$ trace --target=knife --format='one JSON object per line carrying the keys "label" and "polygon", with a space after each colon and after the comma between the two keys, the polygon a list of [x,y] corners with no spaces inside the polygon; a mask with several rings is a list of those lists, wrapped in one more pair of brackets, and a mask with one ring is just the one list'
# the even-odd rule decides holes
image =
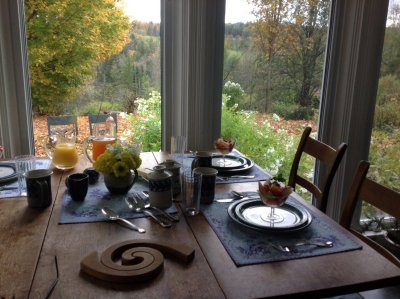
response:
{"label": "knife", "polygon": [[215,201],[223,203],[227,203],[239,200],[248,199],[258,199],[261,197],[257,196],[247,196],[240,198],[241,197],[230,198],[216,199]]}

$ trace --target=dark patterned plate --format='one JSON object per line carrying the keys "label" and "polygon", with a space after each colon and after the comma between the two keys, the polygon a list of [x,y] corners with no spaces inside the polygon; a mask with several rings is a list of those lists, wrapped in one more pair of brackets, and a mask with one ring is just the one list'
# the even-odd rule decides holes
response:
{"label": "dark patterned plate", "polygon": [[254,161],[246,157],[242,157],[240,158],[245,160],[245,164],[242,165],[242,166],[235,168],[227,169],[229,168],[217,168],[213,166],[213,167],[217,169],[220,174],[231,175],[249,170],[250,169],[254,166]]}
{"label": "dark patterned plate", "polygon": [[223,155],[213,155],[212,158],[212,167],[220,171],[228,170],[233,169],[242,168],[247,164],[247,160],[245,158],[232,155],[226,155],[225,158],[225,165],[223,165],[223,161],[224,157]]}
{"label": "dark patterned plate", "polygon": [[286,203],[282,206],[275,209],[277,213],[285,217],[283,221],[272,224],[262,218],[263,214],[269,213],[270,208],[265,205],[258,199],[246,199],[248,200],[243,200],[233,203],[228,209],[229,216],[236,222],[250,228],[263,231],[293,231],[305,228],[311,223],[312,217],[308,211],[304,208],[290,203]]}

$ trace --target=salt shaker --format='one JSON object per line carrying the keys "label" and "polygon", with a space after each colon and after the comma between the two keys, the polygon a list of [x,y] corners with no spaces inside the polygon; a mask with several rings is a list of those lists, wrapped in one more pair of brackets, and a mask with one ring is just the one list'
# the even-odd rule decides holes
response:
{"label": "salt shaker", "polygon": [[168,159],[161,163],[159,164],[165,166],[167,171],[171,173],[172,175],[172,184],[173,196],[179,195],[181,191],[180,174],[180,172],[181,164],[173,160]]}
{"label": "salt shaker", "polygon": [[165,209],[169,208],[172,204],[172,175],[170,172],[166,171],[166,167],[163,165],[160,165],[153,167],[153,172],[148,175],[149,187],[149,197],[150,205],[161,209]]}

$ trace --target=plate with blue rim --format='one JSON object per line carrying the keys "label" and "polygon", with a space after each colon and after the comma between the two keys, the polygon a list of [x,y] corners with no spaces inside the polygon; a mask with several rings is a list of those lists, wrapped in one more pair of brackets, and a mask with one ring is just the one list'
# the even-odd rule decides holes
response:
{"label": "plate with blue rim", "polygon": [[4,183],[17,179],[18,175],[16,171],[15,164],[16,163],[12,163],[0,162],[0,184]]}
{"label": "plate with blue rim", "polygon": [[269,222],[262,220],[261,215],[264,213],[269,212],[269,208],[259,199],[245,199],[232,203],[228,209],[228,214],[232,220],[241,225],[255,230],[262,231],[289,232],[300,230],[310,225],[312,221],[312,217],[306,208],[288,202],[278,208],[284,215],[286,217],[284,221],[277,223],[273,225]]}
{"label": "plate with blue rim", "polygon": [[223,173],[228,175],[249,170],[250,169],[254,166],[254,161],[246,157],[226,156],[225,158],[228,162],[228,159],[234,162],[232,166],[227,165],[226,167],[216,165],[216,162],[221,159],[222,159],[222,155],[214,155],[212,163],[213,163],[212,167],[218,170],[219,173]]}

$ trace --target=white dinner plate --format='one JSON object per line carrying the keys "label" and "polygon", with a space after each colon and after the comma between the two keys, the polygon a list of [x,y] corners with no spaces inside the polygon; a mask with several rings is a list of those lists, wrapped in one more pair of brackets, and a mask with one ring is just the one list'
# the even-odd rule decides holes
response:
{"label": "white dinner plate", "polygon": [[15,164],[13,163],[0,163],[0,183],[4,183],[13,180],[17,178],[17,174],[15,168]]}
{"label": "white dinner plate", "polygon": [[282,207],[276,208],[276,212],[283,216],[284,216],[284,221],[275,223],[273,225],[269,222],[262,219],[261,214],[268,213],[270,208],[263,204],[261,200],[257,199],[244,199],[246,200],[241,200],[230,205],[228,212],[229,216],[236,222],[244,226],[254,229],[264,231],[279,231],[283,232],[299,230],[304,228],[311,224],[312,220],[311,214],[303,207],[289,203],[285,203]]}

